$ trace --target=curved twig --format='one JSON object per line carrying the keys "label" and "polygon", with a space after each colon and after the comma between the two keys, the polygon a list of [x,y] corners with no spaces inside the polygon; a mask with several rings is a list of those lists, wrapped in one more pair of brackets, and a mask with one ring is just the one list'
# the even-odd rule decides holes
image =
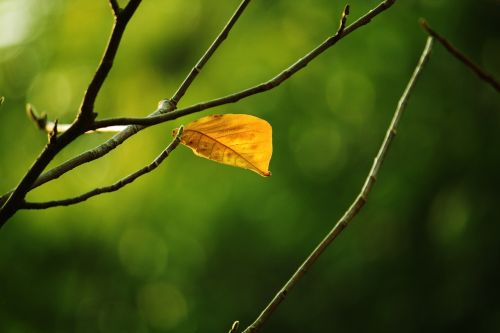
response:
{"label": "curved twig", "polygon": [[239,321],[235,321],[235,323],[234,321],[229,331],[229,333],[237,333],[238,327],[239,329],[239,323],[240,325]]}
{"label": "curved twig", "polygon": [[[95,148],[81,154],[42,174],[33,185],[34,188],[57,178],[76,167],[94,160],[103,156],[145,127],[136,125],[129,127],[101,145]],[[200,111],[212,107],[224,104],[235,102],[245,97],[271,89],[273,87],[267,86],[267,82],[262,84],[245,90],[237,94],[224,97],[168,113],[169,118],[165,120],[175,119],[184,115]],[[337,38],[341,39],[358,28],[368,23],[377,15],[392,6],[395,0],[386,0],[352,24],[345,28],[344,33]],[[276,86],[291,75],[285,70],[279,78],[275,77],[275,81],[271,80]],[[170,109],[165,107],[154,112],[151,116],[156,117],[161,114],[167,113]],[[321,45],[310,53],[316,52],[322,53],[324,50],[319,49]],[[105,127],[105,124],[100,123]],[[0,204],[3,198],[1,197]]]}
{"label": "curved twig", "polygon": [[100,90],[112,67],[124,31],[126,26],[140,4],[142,0],[130,0],[124,9],[120,10],[116,1],[110,1],[111,5],[116,16],[115,19],[115,23],[107,46],[100,63],[87,89],[82,102],[79,113],[78,118],[93,119],[98,115],[94,113],[94,103]]}
{"label": "curved twig", "polygon": [[[76,167],[94,160],[103,156],[122,143],[127,139],[146,127],[141,125],[134,125],[129,127],[101,145],[83,153],[42,174],[41,173],[46,166],[61,149],[87,130],[110,126],[115,120],[111,119],[107,125],[105,120],[100,122],[96,126],[77,128],[73,126],[59,137],[56,145],[49,145],[47,151],[43,152],[15,190],[7,193],[0,197],[0,203],[3,207],[0,212],[0,227],[17,210],[19,205],[28,191],[60,176]],[[336,34],[328,39],[294,64],[270,81],[235,94],[195,105],[191,107],[172,112],[176,108],[173,103],[163,103],[167,105],[159,108],[151,115],[152,122],[140,118],[137,122],[144,122],[149,126],[208,108],[229,103],[235,102],[241,99],[276,87],[306,65],[316,57],[341,39],[360,27],[370,22],[373,18],[393,5],[396,0],[385,0],[348,27],[340,34]],[[103,82],[105,75],[100,79],[95,79],[89,88],[91,92],[87,92],[78,119],[94,119],[93,102]],[[132,8],[134,3],[139,3],[141,0],[131,0],[126,8],[121,11],[122,16]],[[209,49],[216,48],[221,44],[214,42]],[[185,84],[189,86],[191,81],[185,80],[181,86]],[[230,29],[233,25],[228,23],[224,29]],[[221,33],[217,38],[225,38],[225,34]],[[114,27],[119,27],[119,19]],[[237,17],[238,9],[233,17]],[[82,124],[76,120],[75,124]],[[207,52],[210,56],[213,52]]]}
{"label": "curved twig", "polygon": [[424,50],[409,82],[401,97],[384,139],[360,192],[352,204],[327,235],[317,246],[275,296],[253,323],[242,332],[245,333],[253,333],[257,332],[296,285],[326,249],[335,239],[348,225],[359,212],[367,201],[368,196],[374,184],[381,166],[386,156],[388,150],[396,134],[397,127],[415,84],[429,58],[432,47],[432,37],[428,37]]}
{"label": "curved twig", "polygon": [[493,75],[489,74],[476,64],[458,49],[454,46],[444,37],[431,28],[428,24],[426,20],[422,19],[421,18],[420,23],[423,29],[431,36],[432,36],[446,48],[452,55],[463,63],[467,67],[475,73],[480,79],[489,84],[498,92],[500,92],[500,85],[499,81],[494,78]]}
{"label": "curved twig", "polygon": [[158,167],[170,154],[179,144],[183,133],[183,127],[181,126],[177,134],[173,140],[160,155],[157,156],[150,164],[123,178],[111,185],[95,189],[76,197],[60,200],[36,203],[34,202],[24,202],[20,209],[45,209],[53,207],[73,205],[84,201],[90,198],[104,193],[108,193],[116,191],[136,180],[138,178],[152,171]]}
{"label": "curved twig", "polygon": [[212,56],[218,48],[227,37],[232,28],[243,12],[251,0],[243,0],[235,11],[230,19],[222,30],[207,50],[192,69],[173,96],[170,101],[173,105],[174,109],[187,90],[199,73],[204,66]]}
{"label": "curved twig", "polygon": [[0,200],[0,227],[19,209],[28,191],[33,188],[33,185],[47,166],[60,151],[82,134],[89,129],[89,125],[93,122],[96,115],[93,110],[95,100],[112,66],[115,57],[124,31],[130,19],[133,15],[142,0],[130,0],[124,9],[120,11],[120,15],[116,19],[107,45],[105,49],[104,54],[96,72],[89,85],[84,97],[79,111],[75,120],[69,129],[57,138],[54,136],[44,148],[13,191],[6,193]]}
{"label": "curved twig", "polygon": [[[392,6],[396,0],[385,0],[376,7],[347,27],[341,26],[334,35],[328,38],[322,43],[297,61],[274,77],[265,82],[230,95],[194,105],[168,113],[151,117],[135,118],[114,118],[97,121],[93,124],[92,129],[103,127],[121,125],[134,125],[151,126],[175,119],[183,116],[230,103],[234,103],[244,98],[273,89],[305,67],[318,56],[334,45],[340,40],[357,29],[369,23],[371,19]],[[343,19],[347,15],[348,9],[347,5],[347,11],[342,14]]]}
{"label": "curved twig", "polygon": [[[28,103],[26,106],[26,112],[29,118],[35,125],[39,129],[44,131],[48,134],[52,131],[55,125],[55,121],[49,121],[46,112],[38,113],[32,104]],[[113,126],[109,127],[105,127],[94,130],[89,130],[84,133],[114,133],[119,132],[125,129],[125,126]],[[73,124],[64,124],[58,123],[58,133],[63,133],[69,130]]]}
{"label": "curved twig", "polygon": [[[103,156],[118,146],[126,140],[146,127],[140,126],[130,126],[125,129],[94,149],[89,150],[55,167],[40,175],[32,185],[30,189],[35,188],[49,181],[56,179],[65,173],[83,164],[90,162]],[[178,102],[194,80],[203,66],[215,52],[228,35],[230,31],[250,1],[251,0],[243,0],[238,7],[221,32],[207,50],[179,87],[173,97]],[[177,107],[168,100],[160,101],[158,108],[149,116],[154,116],[166,113],[173,110]],[[0,197],[0,206],[5,203],[14,190],[11,190]]]}

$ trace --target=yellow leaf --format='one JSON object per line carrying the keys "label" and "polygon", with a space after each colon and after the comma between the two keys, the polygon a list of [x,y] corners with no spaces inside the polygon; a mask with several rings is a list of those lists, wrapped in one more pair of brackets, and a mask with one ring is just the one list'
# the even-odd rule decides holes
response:
{"label": "yellow leaf", "polygon": [[[270,176],[271,174],[268,168],[272,153],[272,126],[266,121],[251,115],[241,114],[226,114],[222,115],[213,115],[207,116],[192,122],[185,126],[183,134],[181,139],[181,143],[191,148],[196,155],[224,164],[243,168],[251,170],[263,176]],[[177,135],[177,129],[175,129],[173,135]]]}

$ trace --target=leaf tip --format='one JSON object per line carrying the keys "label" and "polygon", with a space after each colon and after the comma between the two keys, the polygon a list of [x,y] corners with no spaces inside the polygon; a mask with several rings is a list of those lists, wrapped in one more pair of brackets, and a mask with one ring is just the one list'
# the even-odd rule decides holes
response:
{"label": "leaf tip", "polygon": [[269,171],[264,171],[266,172],[262,172],[261,175],[264,177],[268,177],[272,175],[273,174]]}

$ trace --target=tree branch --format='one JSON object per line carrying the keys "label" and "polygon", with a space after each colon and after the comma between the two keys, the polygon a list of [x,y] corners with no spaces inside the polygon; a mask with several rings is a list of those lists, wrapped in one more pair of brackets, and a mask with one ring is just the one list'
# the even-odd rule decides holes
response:
{"label": "tree branch", "polygon": [[117,1],[118,0],[109,0],[109,3],[115,17],[116,18],[120,15],[121,9]]}
{"label": "tree branch", "polygon": [[188,75],[170,100],[174,107],[175,108],[180,100],[182,98],[189,87],[201,70],[211,57],[218,48],[227,37],[230,31],[247,6],[251,0],[243,0],[235,11],[230,19],[211,45],[203,55],[192,69]]}
{"label": "tree branch", "polygon": [[100,90],[112,67],[124,31],[130,19],[133,15],[140,4],[142,0],[130,0],[124,9],[116,11],[115,8],[119,6],[116,1],[110,1],[113,11],[118,14],[115,18],[115,23],[107,46],[98,68],[89,85],[83,99],[78,117],[80,119],[89,119],[94,120],[97,115],[94,112],[94,103]]}
{"label": "tree branch", "polygon": [[239,321],[235,321],[235,323],[234,321],[229,331],[229,333],[237,333],[237,331],[239,327]]}
{"label": "tree branch", "polygon": [[[35,188],[47,182],[58,178],[67,172],[83,164],[88,163],[105,155],[129,138],[145,128],[144,126],[130,126],[125,129],[94,149],[89,150],[51,169],[39,176],[31,188]],[[228,22],[192,70],[173,96],[178,103],[201,69],[215,52],[227,36],[237,20],[251,0],[244,0],[239,6]],[[149,116],[155,116],[169,112],[177,107],[168,100],[161,100],[157,109]],[[12,190],[0,197],[0,206],[7,201],[13,190]],[[95,131],[97,128],[93,128]]]}
{"label": "tree branch", "polygon": [[[44,111],[40,114],[38,113],[32,104],[27,104],[26,109],[27,114],[30,120],[32,120],[36,127],[41,130],[45,131],[46,133],[50,133],[53,129],[55,125],[55,122],[49,121],[46,113]],[[85,132],[86,133],[110,133],[119,132],[125,129],[125,126],[111,126]],[[62,124],[58,123],[58,133],[63,133],[69,130],[73,124]]]}
{"label": "tree branch", "polygon": [[352,204],[327,235],[317,246],[275,296],[253,323],[242,332],[245,333],[253,333],[257,332],[296,285],[304,275],[312,266],[323,252],[348,225],[359,212],[367,201],[369,195],[375,182],[376,178],[390,146],[396,134],[397,127],[401,118],[402,114],[406,107],[408,100],[417,80],[429,58],[432,47],[432,37],[428,37],[424,50],[412,76],[403,94],[400,99],[384,139],[362,188],[360,192]]}
{"label": "tree branch", "polygon": [[119,46],[120,41],[128,22],[141,2],[141,0],[130,0],[126,7],[121,11],[120,16],[116,18],[111,34],[102,59],[94,76],[91,81],[83,99],[79,112],[75,121],[69,129],[60,136],[56,137],[52,137],[14,190],[4,195],[0,201],[2,205],[0,209],[0,228],[17,211],[23,202],[27,192],[32,189],[35,182],[46,167],[59,152],[79,136],[89,129],[89,125],[94,121],[95,115],[93,111],[93,105],[98,93],[112,66],[113,61]]}
{"label": "tree branch", "polygon": [[471,70],[482,80],[489,84],[498,92],[500,92],[500,83],[490,74],[486,72],[480,67],[476,64],[458,49],[454,46],[444,37],[431,28],[428,24],[426,20],[422,19],[421,18],[420,23],[422,28],[431,36],[432,36],[446,48],[452,55],[463,63],[467,67]]}
{"label": "tree branch", "polygon": [[133,124],[145,126],[151,126],[178,118],[183,116],[230,103],[234,103],[244,98],[270,90],[278,86],[293,75],[308,65],[314,59],[343,38],[359,28],[369,23],[371,19],[392,6],[396,0],[385,0],[376,7],[360,18],[355,22],[344,29],[339,29],[336,34],[330,37],[303,57],[277,75],[266,82],[260,84],[233,94],[205,102],[200,103],[192,106],[165,114],[142,118],[114,118],[97,121],[93,124],[92,129],[111,126],[122,125],[129,125]]}
{"label": "tree branch", "polygon": [[92,197],[105,193],[114,192],[131,183],[140,177],[156,169],[170,154],[179,144],[183,133],[183,127],[181,126],[177,134],[173,140],[160,155],[155,158],[150,164],[123,178],[109,186],[94,189],[79,196],[67,199],[44,202],[37,203],[31,202],[25,202],[21,207],[21,209],[45,209],[60,206],[68,206],[82,202]]}
{"label": "tree branch", "polygon": [[[148,121],[148,118],[122,118],[100,121],[98,125],[87,127],[83,131],[116,125],[127,125],[136,121],[146,125],[140,126],[134,125],[119,133],[101,145],[91,150],[85,152],[40,175],[43,170],[62,147],[56,151],[52,151],[48,154],[42,154],[41,162],[35,169],[31,168],[29,177],[25,177],[22,186],[18,186],[15,191],[9,191],[0,198],[0,204],[6,203],[0,212],[0,226],[17,210],[9,206],[7,214],[5,209],[15,194],[14,201],[20,203],[28,191],[60,176],[78,166],[92,161],[103,156],[122,143],[127,139],[146,127],[169,120],[175,119],[182,116],[224,104],[233,103],[243,98],[272,89],[280,84],[306,65],[315,58],[338,41],[360,27],[369,23],[373,18],[393,5],[396,0],[385,0],[354,23],[344,29],[342,33],[332,36],[290,67],[279,74],[268,82],[258,85],[235,94],[192,106],[187,108],[172,112],[176,108],[168,101],[163,101],[166,106],[158,108],[151,116],[152,121]],[[82,130],[75,129],[78,135],[74,135],[73,130],[74,126],[62,134],[60,138],[70,142],[80,134]],[[129,10],[131,4],[138,1],[132,0],[122,12],[122,16]],[[218,47],[219,43],[213,43],[210,47]],[[228,29],[233,25],[227,25]],[[128,119],[132,119],[131,123]]]}

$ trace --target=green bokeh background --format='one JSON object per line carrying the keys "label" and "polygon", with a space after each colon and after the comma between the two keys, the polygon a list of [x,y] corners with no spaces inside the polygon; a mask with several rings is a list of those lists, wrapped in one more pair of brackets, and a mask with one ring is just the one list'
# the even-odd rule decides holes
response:
{"label": "green bokeh background", "polygon": [[[269,178],[194,157],[186,147],[179,147],[158,169],[116,193],[96,197],[76,206],[39,211],[20,211],[0,231],[0,333],[28,332],[226,332],[236,318],[247,326],[350,204],[359,191],[397,103],[427,38],[416,22],[422,16],[482,66],[500,78],[500,6],[497,0],[400,0],[394,7],[345,39],[275,90],[143,131],[110,154],[28,194],[29,200],[38,201],[68,197],[112,182],[150,162],[169,142],[172,128],[211,113],[250,113],[266,119],[273,125],[274,151]],[[498,93],[478,79],[437,44],[433,55],[411,98],[394,143],[366,207],[309,272],[265,326],[263,332],[496,332],[500,331],[500,193],[500,101]],[[71,122],[103,50],[113,20],[106,0],[0,0],[0,94],[7,98],[0,111],[0,189],[2,193],[15,186],[46,142],[46,136],[29,122],[23,110],[27,101],[63,122]],[[126,32],[113,69],[95,105],[100,117],[143,116],[153,111],[159,100],[170,96],[236,8],[238,1],[144,0]],[[255,1],[250,6],[181,102],[183,106],[225,95],[269,79],[335,31],[344,2],[320,0],[286,1]],[[110,135],[89,135],[75,142],[57,157],[52,166],[102,142]],[[379,3],[374,0],[352,0],[350,22]]]}

